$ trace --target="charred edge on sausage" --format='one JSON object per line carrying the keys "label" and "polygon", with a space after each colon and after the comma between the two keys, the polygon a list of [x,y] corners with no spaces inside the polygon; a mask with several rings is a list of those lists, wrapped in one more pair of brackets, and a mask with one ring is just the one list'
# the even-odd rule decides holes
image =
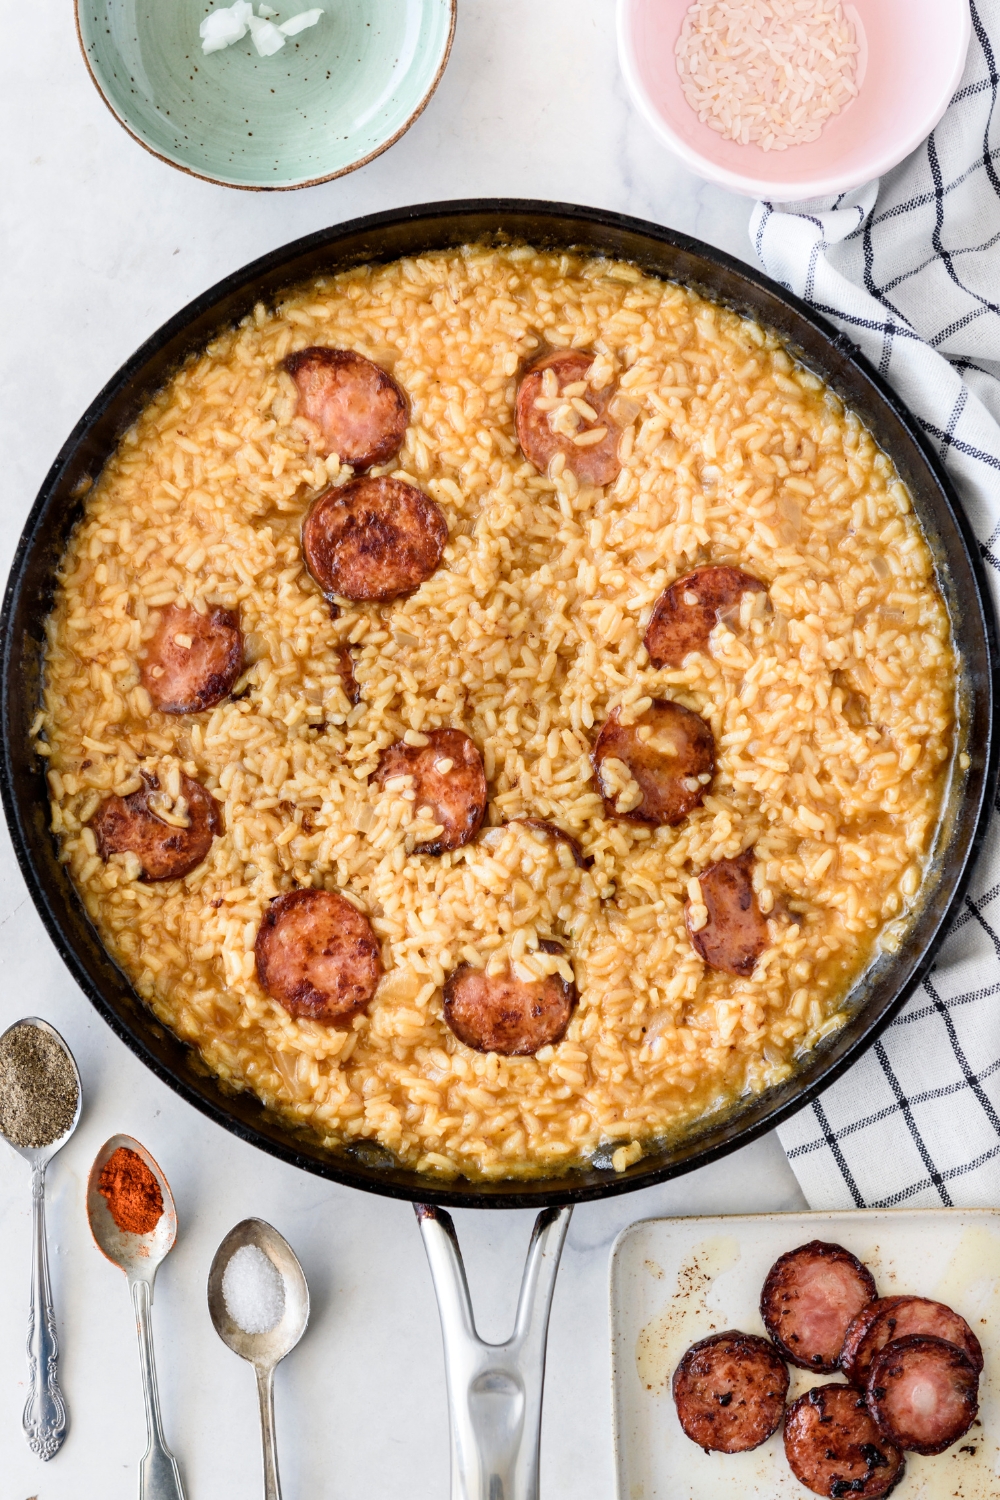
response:
{"label": "charred edge on sausage", "polygon": [[573,439],[552,430],[548,414],[535,404],[543,395],[545,369],[553,369],[560,394],[566,386],[585,381],[594,359],[593,352],[557,350],[538,357],[520,379],[515,402],[515,425],[520,446],[528,460],[543,474],[556,454],[563,454],[567,466],[581,482],[601,486],[612,483],[622,468],[617,455],[622,429],[611,417],[608,410],[615,393],[611,386],[599,392],[588,387],[583,399],[595,414],[595,419],[585,418],[577,434],[582,435],[603,427],[607,434],[593,446],[579,446]]}
{"label": "charred edge on sausage", "polygon": [[262,989],[294,1016],[310,1018],[327,1024],[341,1024],[368,1006],[383,972],[379,947],[368,919],[341,894],[313,889],[299,889],[274,898],[264,915],[255,942],[256,973]]}
{"label": "charred edge on sausage", "polygon": [[[870,1367],[866,1398],[869,1411],[883,1433],[900,1448],[927,1455],[942,1453],[968,1431],[977,1417],[979,1372],[965,1350],[938,1337],[915,1334],[890,1342],[875,1355]],[[928,1407],[928,1389],[934,1386],[937,1399],[933,1411]]]}
{"label": "charred edge on sausage", "polygon": [[832,1384],[811,1389],[789,1406],[785,1416],[784,1445],[787,1460],[796,1478],[816,1494],[833,1498],[856,1495],[873,1499],[889,1494],[903,1473],[904,1461],[901,1451],[885,1437],[867,1410],[862,1394],[848,1385]]}
{"label": "charred edge on sausage", "polygon": [[708,1452],[734,1453],[752,1450],[768,1439],[781,1423],[789,1381],[788,1370],[772,1344],[762,1338],[732,1329],[699,1340],[686,1351],[672,1377],[671,1389],[680,1424],[687,1437]]}
{"label": "charred edge on sausage", "polygon": [[[427,731],[428,745],[419,747],[397,742],[382,751],[375,779],[379,787],[398,776],[413,777],[414,809],[426,805],[431,808],[434,822],[442,827],[441,835],[415,846],[414,853],[437,856],[463,846],[475,837],[483,823],[487,804],[487,787],[482,758],[476,745],[464,731],[450,728]],[[436,766],[445,759],[453,762],[447,771],[439,771]]]}
{"label": "charred edge on sausage", "polygon": [[224,830],[217,802],[200,783],[185,775],[181,776],[181,793],[187,804],[188,828],[176,827],[161,819],[150,805],[150,797],[160,789],[157,777],[144,773],[145,786],[125,797],[113,795],[103,800],[90,821],[99,853],[105,861],[114,853],[132,852],[140,860],[143,881],[154,882],[183,878],[205,860],[213,840]]}
{"label": "charred edge on sausage", "polygon": [[[592,757],[607,817],[654,825],[675,825],[701,804],[716,770],[713,729],[699,715],[672,700],[660,699],[634,724],[625,726],[620,723],[620,709],[614,709],[598,735]],[[623,763],[636,783],[642,799],[635,805],[618,808],[623,794],[614,788],[602,766],[611,757]],[[650,738],[640,738],[639,730],[650,729]]]}
{"label": "charred edge on sausage", "polygon": [[761,1291],[760,1314],[769,1334],[788,1361],[800,1367],[826,1373],[836,1370],[847,1329],[855,1315],[876,1296],[876,1285],[870,1272],[858,1258],[841,1246],[816,1240],[783,1254],[769,1270]]}
{"label": "charred edge on sausage", "polygon": [[769,942],[767,920],[761,911],[753,888],[752,875],[755,859],[753,851],[749,849],[736,858],[721,860],[708,867],[698,876],[703,902],[708,914],[705,926],[695,929],[692,924],[692,901],[685,903],[685,921],[692,945],[706,963],[715,970],[737,976],[750,975]]}
{"label": "charred edge on sausage", "polygon": [[309,572],[323,592],[362,602],[386,602],[414,591],[433,574],[439,564],[448,535],[446,519],[438,504],[410,483],[388,476],[378,478],[362,477],[323,492],[313,504],[302,528],[302,548]]}
{"label": "charred edge on sausage", "polygon": [[316,345],[288,356],[283,366],[295,382],[299,396],[298,411],[322,433],[322,452],[335,452],[343,463],[351,465],[358,472],[389,461],[401,448],[409,420],[409,404],[404,390],[388,372],[371,360],[351,350]]}
{"label": "charred edge on sausage", "polygon": [[666,589],[656,602],[643,641],[653,668],[680,667],[688,654],[694,652],[707,653],[711,632],[719,621],[738,608],[743,594],[750,592],[767,592],[766,585],[751,575],[731,566],[709,566],[697,570],[677,580]]}
{"label": "charred edge on sausage", "polygon": [[[564,1035],[577,1002],[577,988],[557,973],[540,980],[524,981],[517,979],[510,970],[498,976],[488,976],[483,970],[464,963],[449,976],[444,987],[444,1019],[458,1039],[473,1050],[507,1056],[531,1056],[543,1046],[556,1044]],[[548,953],[563,953],[562,945],[547,938],[539,942],[539,950]]]}

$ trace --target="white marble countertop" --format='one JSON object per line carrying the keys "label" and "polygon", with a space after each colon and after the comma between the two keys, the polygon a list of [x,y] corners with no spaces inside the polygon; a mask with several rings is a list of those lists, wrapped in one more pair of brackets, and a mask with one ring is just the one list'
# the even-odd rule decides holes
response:
{"label": "white marble countertop", "polygon": [[[340,1500],[405,1494],[413,1500],[439,1500],[447,1493],[448,1435],[440,1335],[429,1274],[410,1207],[331,1185],[276,1162],[207,1122],[149,1074],[104,1025],[68,976],[37,919],[4,835],[0,864],[0,1030],[26,1012],[46,1016],[64,1033],[80,1064],[86,1102],[79,1131],[49,1172],[49,1227],[70,1431],[62,1451],[46,1466],[30,1455],[22,1436],[30,1218],[27,1168],[0,1146],[0,1467],[1,1500],[115,1500],[136,1495],[136,1463],[145,1443],[134,1331],[124,1278],[93,1248],[84,1216],[84,1184],[95,1151],[114,1131],[132,1132],[155,1154],[174,1186],[181,1225],[176,1249],[159,1273],[154,1318],[166,1434],[182,1465],[189,1500],[217,1500],[261,1492],[256,1406],[251,1372],[217,1340],[208,1318],[204,1286],[214,1248],[232,1224],[253,1213],[277,1225],[300,1254],[311,1287],[313,1312],[307,1336],[277,1375],[277,1416],[286,1500]],[[696,180],[657,145],[628,104],[616,64],[613,0],[462,0],[450,66],[435,97],[409,134],[373,164],[339,181],[291,194],[247,194],[214,187],[172,170],[136,146],[112,119],[86,76],[67,3],[37,0],[7,10],[0,93],[6,151],[3,194],[5,332],[0,344],[4,468],[0,568],[5,574],[24,518],[51,460],[79,415],[111,374],[164,319],[230,270],[301,234],[353,216],[418,201],[489,195],[550,198],[621,210],[683,230],[746,257],[749,203]],[[671,1184],[575,1211],[552,1311],[541,1477],[545,1500],[613,1494],[606,1280],[609,1249],[619,1229],[635,1219],[663,1214],[798,1209],[804,1202],[774,1137]],[[529,1213],[466,1213],[456,1216],[484,1337],[507,1335],[532,1218]]]}

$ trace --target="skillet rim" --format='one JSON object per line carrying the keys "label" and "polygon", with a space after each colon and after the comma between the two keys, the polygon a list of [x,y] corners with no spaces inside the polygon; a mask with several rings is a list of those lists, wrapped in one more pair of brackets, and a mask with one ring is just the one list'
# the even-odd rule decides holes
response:
{"label": "skillet rim", "polygon": [[[995,610],[977,540],[948,475],[910,411],[852,342],[806,303],[749,265],[677,231],[616,212],[541,200],[495,198],[430,202],[353,219],[292,241],[225,276],[160,326],[112,376],[76,424],[47,473],[17,543],[0,616],[0,726],[0,791],[18,863],[46,931],[78,984],[114,1033],[162,1080],[214,1122],[277,1158],[338,1183],[413,1202],[432,1200],[447,1207],[536,1208],[590,1201],[654,1185],[707,1164],[757,1139],[812,1102],[869,1048],[926,976],[967,890],[994,799],[1000,746],[993,722],[1000,681]],[[423,244],[426,251],[485,238],[523,239],[644,262],[614,241],[646,240],[648,254],[697,261],[709,269],[708,279],[682,278],[722,303],[750,310],[796,349],[797,340],[755,304],[773,303],[821,344],[829,364],[822,377],[835,388],[838,375],[853,380],[898,427],[937,491],[923,509],[953,526],[957,557],[969,572],[974,596],[949,615],[966,657],[969,635],[983,663],[972,685],[972,728],[966,744],[973,757],[959,801],[934,894],[949,891],[930,917],[917,913],[912,929],[930,923],[903,981],[866,1021],[871,1000],[789,1080],[676,1145],[653,1150],[621,1175],[590,1168],[555,1177],[484,1182],[461,1178],[444,1181],[380,1162],[377,1146],[356,1155],[326,1153],[265,1112],[252,1095],[229,1093],[145,1007],[104,950],[67,878],[53,897],[32,853],[27,814],[16,789],[22,772],[9,730],[23,678],[15,629],[27,571],[46,542],[41,533],[50,511],[61,506],[64,524],[72,509],[70,494],[59,491],[75,459],[80,467],[87,439],[117,404],[125,414],[101,459],[178,363],[161,359],[173,342],[187,338],[187,353],[209,341],[208,325],[219,331],[250,310],[267,281],[267,298],[321,270],[291,269],[307,257],[336,256],[338,246],[368,236],[391,240],[393,232],[429,235],[444,220],[455,233]],[[67,897],[71,915],[86,926],[119,993],[115,1003],[90,974],[66,929]],[[343,262],[391,260],[410,252],[396,248],[381,256],[374,247]],[[161,357],[154,383],[144,387],[140,377]],[[222,306],[239,301],[242,311],[220,318]],[[645,266],[652,274],[672,280],[666,271]],[[937,567],[955,559],[947,548]],[[848,403],[856,410],[866,402],[855,396]],[[20,760],[35,760],[25,746]]]}

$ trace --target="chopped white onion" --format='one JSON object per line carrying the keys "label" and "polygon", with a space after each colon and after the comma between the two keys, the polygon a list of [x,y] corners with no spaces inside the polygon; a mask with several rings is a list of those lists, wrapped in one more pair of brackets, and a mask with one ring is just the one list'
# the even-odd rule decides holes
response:
{"label": "chopped white onion", "polygon": [[203,50],[206,54],[226,48],[246,35],[249,20],[253,13],[249,0],[235,0],[231,7],[221,7],[211,10],[201,23],[199,33],[202,39]]}
{"label": "chopped white onion", "polygon": [[286,38],[272,21],[260,18],[251,14],[248,21],[256,51],[261,57],[273,55],[285,45]]}
{"label": "chopped white onion", "polygon": [[275,25],[273,20],[279,13],[264,2],[258,5],[259,14],[255,15],[251,0],[236,0],[228,7],[217,7],[210,11],[198,28],[205,54],[221,50],[242,39],[249,28],[258,56],[271,56],[283,47],[287,38],[315,25],[324,13],[323,9],[315,8],[294,16],[280,26]]}
{"label": "chopped white onion", "polygon": [[280,30],[286,37],[296,35],[303,30],[315,25],[324,13],[324,9],[316,8],[302,12],[291,18],[280,26]]}

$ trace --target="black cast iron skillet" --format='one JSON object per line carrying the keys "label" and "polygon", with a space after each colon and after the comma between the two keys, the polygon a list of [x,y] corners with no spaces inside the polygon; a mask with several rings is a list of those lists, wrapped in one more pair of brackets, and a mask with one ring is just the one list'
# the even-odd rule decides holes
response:
{"label": "black cast iron skillet", "polygon": [[[29,516],[14,559],[2,614],[2,754],[0,788],[19,863],[40,915],[71,973],[108,1024],[156,1074],[217,1123],[288,1162],[339,1182],[389,1196],[467,1207],[538,1207],[583,1201],[642,1187],[694,1169],[759,1136],[810,1101],[868,1047],[924,976],[964,892],[989,811],[998,758],[993,716],[998,656],[994,617],[977,544],[944,471],[908,410],[844,336],[769,279],[702,243],[638,219],[570,205],[516,200],[482,200],[419,206],[360,219],[308,236],[232,274],[186,307],[143,344],[93,402],[57,456]],[[438,1182],[404,1169],[379,1147],[368,1143],[331,1153],[266,1113],[251,1095],[228,1092],[151,1014],[107,955],[76,894],[49,835],[44,767],[29,745],[29,728],[39,702],[45,618],[52,602],[55,570],[82,507],[79,496],[99,473],[120,435],[188,354],[282,289],[324,272],[477,241],[515,240],[553,249],[575,248],[632,261],[646,272],[682,282],[768,326],[862,418],[909,486],[931,547],[960,653],[958,748],[970,755],[969,769],[950,786],[933,866],[917,913],[900,952],[880,958],[851,994],[849,1023],[818,1047],[786,1083],[656,1147],[620,1176],[599,1156],[588,1169],[528,1182]]]}

